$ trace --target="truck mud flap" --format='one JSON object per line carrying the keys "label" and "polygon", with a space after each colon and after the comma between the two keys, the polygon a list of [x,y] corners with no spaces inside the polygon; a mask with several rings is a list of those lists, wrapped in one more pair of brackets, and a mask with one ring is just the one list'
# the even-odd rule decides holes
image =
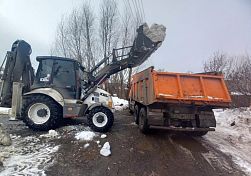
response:
{"label": "truck mud flap", "polygon": [[205,113],[201,114],[197,117],[196,118],[196,122],[198,127],[203,128],[216,127],[216,120],[214,116],[213,112],[207,112],[209,113],[203,112]]}

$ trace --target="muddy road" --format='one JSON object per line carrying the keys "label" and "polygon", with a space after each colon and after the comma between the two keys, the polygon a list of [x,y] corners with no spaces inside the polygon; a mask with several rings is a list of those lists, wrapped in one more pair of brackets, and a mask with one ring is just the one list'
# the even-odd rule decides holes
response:
{"label": "muddy road", "polygon": [[[79,141],[74,138],[74,131],[64,129],[66,128],[57,129],[60,137],[49,140],[41,138],[39,143],[47,143],[53,146],[59,146],[57,151],[50,155],[52,157],[46,162],[40,163],[40,168],[43,168],[43,174],[50,175],[67,175],[81,176],[85,175],[90,176],[108,175],[135,176],[184,176],[196,175],[205,176],[237,176],[246,175],[232,161],[231,157],[223,153],[216,148],[214,144],[209,142],[203,138],[195,138],[177,133],[172,133],[161,130],[153,130],[149,135],[144,135],[140,133],[137,126],[133,122],[133,118],[126,111],[115,113],[115,122],[112,130],[108,133],[106,138],[102,139],[97,137],[93,140],[87,142],[91,145],[85,149],[86,141]],[[0,123],[9,124],[7,129],[10,133],[18,136],[25,137],[32,135],[38,136],[42,134],[40,131],[35,133],[28,129],[20,122],[10,122],[5,118],[1,118]],[[108,141],[111,146],[112,155],[108,157],[101,156],[99,153],[101,145]],[[86,126],[85,121],[75,120],[68,122],[68,125]],[[96,143],[100,140],[100,146]]]}

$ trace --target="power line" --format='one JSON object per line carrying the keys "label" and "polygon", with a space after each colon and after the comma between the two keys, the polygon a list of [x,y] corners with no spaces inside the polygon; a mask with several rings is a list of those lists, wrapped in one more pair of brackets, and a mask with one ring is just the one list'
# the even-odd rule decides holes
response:
{"label": "power line", "polygon": [[139,20],[139,12],[134,0],[132,0],[132,4],[134,8],[133,8],[136,15],[135,18],[136,23],[138,26]]}
{"label": "power line", "polygon": [[124,4],[128,7],[129,7],[129,9],[132,15],[132,19],[133,19],[135,23],[137,23],[136,20],[135,15],[134,17],[134,13],[131,7],[130,1],[128,0],[124,0]]}
{"label": "power line", "polygon": [[143,18],[142,7],[139,0],[137,0],[135,1],[140,13],[140,19],[141,23],[142,23],[144,19]]}
{"label": "power line", "polygon": [[140,0],[143,14],[144,18],[145,21],[145,17],[146,18],[144,9],[143,0]]}
{"label": "power line", "polygon": [[136,16],[137,22],[141,23],[140,22],[141,18],[140,14],[137,4],[138,3],[134,0],[132,0],[134,7],[135,10],[137,15]]}

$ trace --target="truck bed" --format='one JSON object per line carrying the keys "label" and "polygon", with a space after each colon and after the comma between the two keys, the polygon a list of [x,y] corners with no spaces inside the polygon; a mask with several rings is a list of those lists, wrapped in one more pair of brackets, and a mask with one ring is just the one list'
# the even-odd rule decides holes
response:
{"label": "truck bed", "polygon": [[222,74],[215,75],[209,74],[194,74],[182,73],[162,72],[158,72],[153,69],[153,66],[147,69],[134,75],[132,81],[132,85],[130,95],[131,98],[145,105],[149,105],[155,103],[188,104],[199,105],[207,105],[213,107],[228,107],[231,101],[229,93],[224,81],[224,78]]}

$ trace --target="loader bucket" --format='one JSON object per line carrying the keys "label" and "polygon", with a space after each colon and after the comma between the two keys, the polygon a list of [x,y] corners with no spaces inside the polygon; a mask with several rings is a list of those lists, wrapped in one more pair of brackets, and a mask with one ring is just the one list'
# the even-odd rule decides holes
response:
{"label": "loader bucket", "polygon": [[162,25],[154,24],[149,28],[147,24],[146,23],[142,25],[137,29],[137,35],[135,39],[132,47],[129,53],[129,57],[131,60],[131,67],[135,67],[140,65],[149,58],[151,54],[159,48],[164,40],[166,35],[166,27]]}

